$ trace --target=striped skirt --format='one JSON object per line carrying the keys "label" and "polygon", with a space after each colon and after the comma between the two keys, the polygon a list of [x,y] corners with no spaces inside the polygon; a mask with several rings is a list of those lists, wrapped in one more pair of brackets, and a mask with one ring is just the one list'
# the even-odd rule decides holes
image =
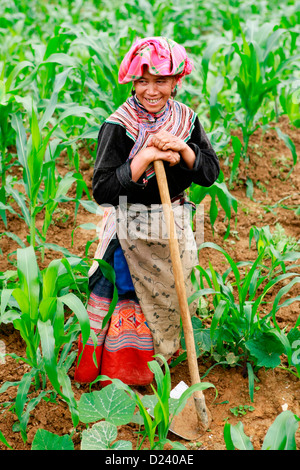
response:
{"label": "striped skirt", "polygon": [[[180,309],[176,291],[172,266],[163,213],[161,205],[143,206],[129,205],[129,207],[119,207],[116,213],[108,213],[95,257],[109,262],[114,268],[116,276],[116,285],[118,292],[118,301],[108,324],[102,329],[102,322],[108,311],[113,293],[113,285],[104,277],[94,263],[91,269],[90,284],[92,288],[87,310],[90,318],[90,324],[97,338],[96,348],[92,336],[83,350],[80,362],[76,367],[75,380],[79,382],[92,382],[99,374],[118,379],[129,385],[144,385],[152,382],[153,375],[148,366],[148,362],[153,360],[153,356],[158,354],[169,360],[180,348]],[[191,278],[192,269],[198,264],[196,245],[190,223],[190,214],[186,214],[185,205],[180,199],[173,203],[177,236],[186,285],[187,297],[193,293]],[[117,235],[113,238],[110,221],[114,220]],[[191,316],[196,310],[197,302],[190,305]],[[79,339],[79,357],[82,351],[82,343]]]}
{"label": "striped skirt", "polygon": [[[117,378],[129,385],[145,385],[152,382],[153,375],[148,366],[148,362],[153,360],[154,351],[152,336],[134,290],[129,271],[120,246],[115,249],[112,259],[116,275],[116,283],[118,290],[118,300],[108,324],[102,329],[102,323],[108,312],[111,303],[113,286],[103,275],[98,279],[90,295],[87,308],[90,321],[90,326],[97,338],[97,345],[95,346],[92,335],[89,339],[83,350],[82,339],[80,334],[79,343],[78,360],[82,352],[82,356],[76,367],[74,379],[79,382],[92,382],[99,375],[105,375],[111,378]],[[108,382],[102,382],[103,386]]]}

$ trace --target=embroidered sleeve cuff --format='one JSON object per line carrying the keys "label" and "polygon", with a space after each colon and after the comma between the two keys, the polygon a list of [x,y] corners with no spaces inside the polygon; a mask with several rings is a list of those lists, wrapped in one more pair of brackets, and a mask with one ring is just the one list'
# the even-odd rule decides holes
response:
{"label": "embroidered sleeve cuff", "polygon": [[122,187],[127,191],[134,191],[138,190],[143,189],[146,187],[146,182],[144,182],[144,175],[140,178],[138,182],[134,182],[131,178],[131,173],[130,162],[128,159],[126,162],[116,169],[116,175]]}

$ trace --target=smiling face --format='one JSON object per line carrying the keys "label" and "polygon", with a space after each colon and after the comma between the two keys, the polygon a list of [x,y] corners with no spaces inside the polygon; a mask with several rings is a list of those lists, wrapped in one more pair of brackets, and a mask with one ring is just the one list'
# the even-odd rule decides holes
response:
{"label": "smiling face", "polygon": [[158,76],[150,74],[148,71],[145,71],[142,77],[134,82],[136,97],[148,112],[153,113],[159,112],[163,108],[170,97],[178,81],[177,77],[169,76]]}

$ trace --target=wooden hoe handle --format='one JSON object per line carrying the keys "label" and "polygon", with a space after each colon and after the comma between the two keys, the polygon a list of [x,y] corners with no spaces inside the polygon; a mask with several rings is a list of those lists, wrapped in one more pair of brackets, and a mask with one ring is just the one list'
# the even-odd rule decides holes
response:
{"label": "wooden hoe handle", "polygon": [[[180,255],[178,242],[176,234],[175,223],[164,165],[162,160],[155,160],[154,165],[161,201],[163,206],[163,210],[168,232],[171,259],[173,267],[175,285],[179,303],[183,329],[184,333],[187,353],[187,358],[192,385],[201,382],[199,372],[196,353],[193,330],[186,292],[182,266]],[[198,417],[205,428],[209,426],[209,420],[205,402],[204,393],[200,390],[196,390],[194,394],[195,405]]]}

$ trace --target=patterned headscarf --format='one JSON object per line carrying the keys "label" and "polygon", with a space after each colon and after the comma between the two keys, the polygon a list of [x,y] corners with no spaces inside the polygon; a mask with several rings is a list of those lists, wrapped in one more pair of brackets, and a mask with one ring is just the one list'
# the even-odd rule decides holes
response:
{"label": "patterned headscarf", "polygon": [[153,75],[172,76],[176,75],[180,78],[191,73],[193,67],[193,63],[187,56],[185,48],[174,41],[163,37],[150,37],[137,40],[125,56],[120,66],[119,73],[119,83],[123,84],[140,78],[144,72],[144,66],[148,67],[148,72]]}

